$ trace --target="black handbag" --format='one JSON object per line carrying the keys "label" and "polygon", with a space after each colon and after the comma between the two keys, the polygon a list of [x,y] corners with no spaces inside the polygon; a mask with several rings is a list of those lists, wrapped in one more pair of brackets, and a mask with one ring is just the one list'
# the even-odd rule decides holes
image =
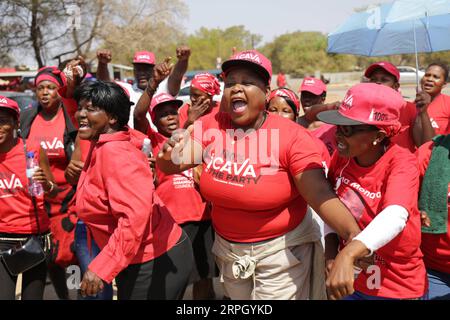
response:
{"label": "black handbag", "polygon": [[[43,242],[47,243],[41,235],[36,199],[33,195],[32,198],[32,202],[34,207],[34,211],[37,224],[38,235],[33,235],[27,239],[25,243],[20,242],[15,246],[1,253],[1,257],[6,268],[12,275],[16,276],[38,265],[46,260],[46,252],[43,247]],[[26,145],[24,140],[24,147],[26,152]]]}

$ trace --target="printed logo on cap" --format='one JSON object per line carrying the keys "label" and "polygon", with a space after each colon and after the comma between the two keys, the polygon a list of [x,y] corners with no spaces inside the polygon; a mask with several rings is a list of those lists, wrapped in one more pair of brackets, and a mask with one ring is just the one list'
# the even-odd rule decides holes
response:
{"label": "printed logo on cap", "polygon": [[139,55],[135,58],[137,59],[141,59],[150,60],[150,56],[148,55]]}
{"label": "printed logo on cap", "polygon": [[343,107],[347,109],[351,109],[353,104],[353,96],[354,95],[351,94],[347,95],[344,99],[342,104],[341,107]]}
{"label": "printed logo on cap", "polygon": [[8,103],[6,99],[5,98],[1,98],[0,101],[0,103],[4,103],[7,104]]}
{"label": "printed logo on cap", "polygon": [[171,100],[172,98],[171,96],[165,93],[162,93],[162,94],[155,97],[156,103],[158,104],[167,100]]}
{"label": "printed logo on cap", "polygon": [[313,79],[306,79],[304,82],[305,85],[313,85],[315,84],[315,80]]}
{"label": "printed logo on cap", "polygon": [[243,52],[239,54],[234,58],[237,59],[248,60],[254,62],[258,64],[262,64],[262,63],[258,54],[256,54],[249,52]]}

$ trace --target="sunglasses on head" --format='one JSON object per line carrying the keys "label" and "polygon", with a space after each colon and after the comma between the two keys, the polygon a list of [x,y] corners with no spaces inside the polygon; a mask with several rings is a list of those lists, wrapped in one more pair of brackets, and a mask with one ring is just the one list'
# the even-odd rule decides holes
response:
{"label": "sunglasses on head", "polygon": [[337,128],[340,133],[344,136],[346,137],[350,137],[355,134],[359,132],[376,131],[380,130],[375,126],[369,125],[338,125]]}

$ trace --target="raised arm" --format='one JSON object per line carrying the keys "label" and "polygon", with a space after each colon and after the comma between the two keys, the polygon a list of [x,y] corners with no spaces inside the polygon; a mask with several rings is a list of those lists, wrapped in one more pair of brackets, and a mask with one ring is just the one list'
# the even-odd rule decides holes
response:
{"label": "raised arm", "polygon": [[160,83],[169,75],[171,70],[174,66],[170,63],[170,59],[168,56],[163,63],[156,65],[153,71],[153,76],[149,82],[146,89],[141,96],[134,110],[133,116],[134,126],[135,129],[145,134],[147,134],[150,125],[146,116],[153,96],[157,89]]}
{"label": "raised arm", "polygon": [[426,142],[431,141],[434,136],[436,135],[431,123],[427,110],[429,105],[431,101],[431,98],[429,94],[424,92],[417,93],[415,101],[418,112],[414,125],[413,132],[413,138],[417,148]]}
{"label": "raised arm", "polygon": [[168,79],[168,89],[169,93],[173,96],[177,95],[180,89],[181,84],[183,77],[187,70],[188,66],[189,59],[191,52],[189,47],[185,46],[180,46],[182,47],[177,48],[176,53],[178,61],[175,65],[173,70]]}
{"label": "raised arm", "polygon": [[104,50],[98,50],[97,53],[97,58],[98,62],[96,78],[99,80],[106,81],[111,81],[110,74],[109,76],[108,64],[110,63],[112,59],[112,55],[111,51],[107,49],[102,49]]}

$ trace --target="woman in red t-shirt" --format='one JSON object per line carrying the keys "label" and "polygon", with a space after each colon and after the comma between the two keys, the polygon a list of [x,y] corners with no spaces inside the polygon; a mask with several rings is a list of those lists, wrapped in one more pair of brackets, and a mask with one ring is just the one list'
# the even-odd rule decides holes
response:
{"label": "woman in red t-shirt", "polygon": [[192,267],[193,260],[191,244],[188,237],[172,218],[164,205],[154,191],[152,174],[145,156],[132,142],[131,134],[126,126],[130,111],[130,101],[124,90],[117,84],[98,81],[83,84],[76,89],[74,97],[79,107],[78,118],[80,139],[91,141],[91,147],[77,185],[76,212],[89,229],[95,241],[101,250],[89,265],[81,284],[81,295],[95,296],[103,287],[103,281],[110,284],[115,277],[118,288],[118,299],[175,299],[180,298],[187,284]]}
{"label": "woman in red t-shirt", "polygon": [[[400,131],[399,113],[405,101],[398,92],[386,86],[370,83],[364,83],[351,87],[338,110],[327,111],[317,114],[320,120],[337,126],[336,138],[338,152],[334,153],[330,166],[329,177],[338,196],[351,212],[362,231],[336,255],[337,246],[333,246],[331,234],[326,237],[326,254],[329,266],[328,285],[336,288],[330,291],[330,298],[335,299],[343,298],[351,300],[376,299],[418,299],[424,296],[427,289],[426,273],[420,249],[420,220],[417,204],[417,197],[419,186],[419,174],[416,156],[408,150],[390,142],[390,138]],[[354,263],[373,253],[371,264],[354,279]]]}
{"label": "woman in red t-shirt", "polygon": [[433,140],[421,146],[418,150],[419,167],[422,181],[419,202],[419,207],[423,224],[422,229],[422,239],[421,248],[423,252],[425,265],[427,269],[429,287],[427,298],[431,300],[450,300],[450,134],[435,137]]}
{"label": "woman in red t-shirt", "polygon": [[[0,95],[0,252],[6,251],[15,246],[24,244],[31,235],[41,234],[42,244],[47,254],[50,248],[49,220],[44,208],[43,195],[36,196],[36,209],[28,190],[28,182],[25,152],[32,151],[39,154],[39,162],[40,166],[33,175],[34,180],[41,183],[46,195],[51,197],[56,195],[53,185],[53,180],[45,153],[41,152],[40,148],[34,149],[28,145],[24,146],[23,140],[18,136],[19,118],[20,111],[16,102]],[[39,300],[43,298],[47,268],[45,261],[24,272],[22,276],[21,300]],[[15,300],[17,276],[11,274],[4,263],[0,262],[0,300]],[[36,220],[36,212],[38,216]]]}
{"label": "woman in red t-shirt", "polygon": [[37,104],[25,110],[21,115],[20,125],[23,136],[29,141],[29,145],[35,148],[42,147],[48,156],[52,173],[55,178],[55,187],[58,192],[55,198],[45,197],[45,208],[50,219],[50,226],[53,236],[54,245],[52,254],[49,260],[48,271],[56,292],[60,299],[70,299],[66,283],[65,266],[56,259],[59,255],[57,251],[71,251],[68,247],[59,244],[66,243],[61,237],[65,234],[60,231],[66,229],[61,224],[63,217],[69,215],[69,205],[75,194],[75,188],[68,183],[64,176],[64,172],[70,160],[76,135],[76,129],[72,121],[75,110],[72,105],[66,104],[57,91],[66,84],[66,78],[63,72],[54,67],[43,67],[38,72],[35,78]]}
{"label": "woman in red t-shirt", "polygon": [[419,120],[416,123],[415,130],[421,134],[421,139],[420,144],[430,141],[437,134],[450,134],[450,96],[443,94],[442,91],[446,84],[449,73],[448,66],[442,63],[432,63],[426,69],[425,74],[421,80],[421,84],[422,90],[431,96],[431,102],[428,104],[424,104],[419,110],[418,116]]}
{"label": "woman in red t-shirt", "polygon": [[[216,235],[213,249],[220,271],[226,295],[233,299],[325,299],[323,260],[318,226],[312,223],[311,216],[306,214],[307,201],[325,221],[336,227],[343,238],[350,239],[360,231],[349,212],[333,193],[325,178],[320,152],[311,136],[305,129],[291,121],[266,112],[266,103],[270,95],[271,62],[255,49],[238,53],[221,65],[225,75],[225,87],[221,105],[222,110],[214,115],[210,114],[195,122],[184,135],[174,134],[166,143],[158,155],[156,165],[167,174],[178,173],[202,163],[203,167],[200,183],[201,194],[212,203],[212,220]],[[188,133],[194,135],[191,140]]]}

